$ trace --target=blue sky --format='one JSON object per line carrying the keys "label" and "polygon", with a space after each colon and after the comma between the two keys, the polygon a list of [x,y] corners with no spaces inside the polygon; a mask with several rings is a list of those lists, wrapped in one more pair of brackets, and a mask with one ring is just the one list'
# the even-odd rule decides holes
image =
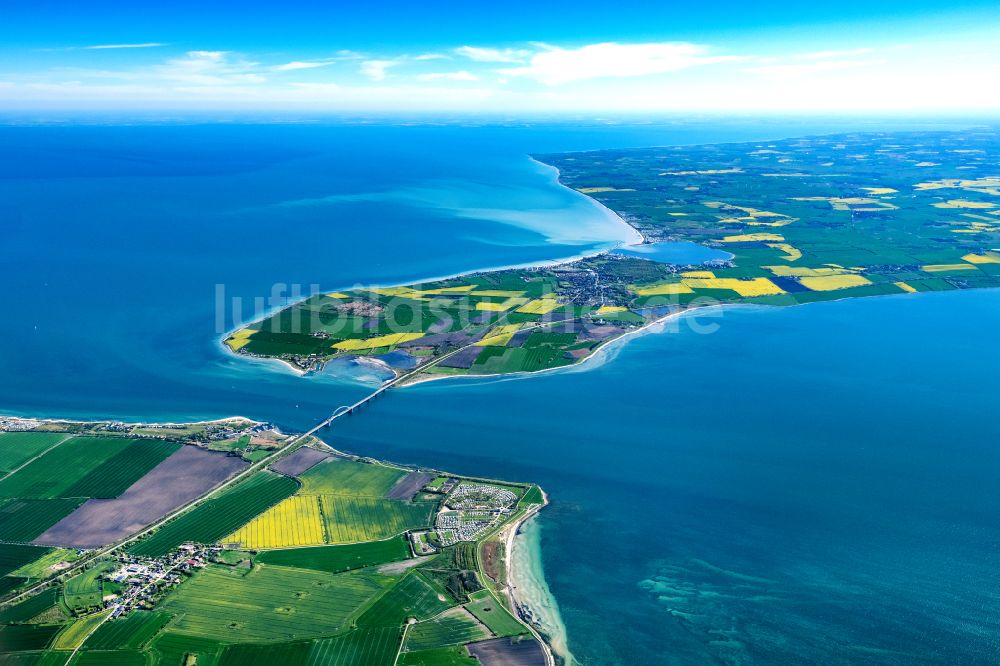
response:
{"label": "blue sky", "polygon": [[705,111],[838,112],[992,112],[1000,110],[1000,6],[996,2],[844,1],[836,3],[805,2],[569,2],[438,3],[424,2],[336,3],[172,2],[68,2],[7,0],[0,14],[0,110],[122,110],[564,112],[692,112]]}

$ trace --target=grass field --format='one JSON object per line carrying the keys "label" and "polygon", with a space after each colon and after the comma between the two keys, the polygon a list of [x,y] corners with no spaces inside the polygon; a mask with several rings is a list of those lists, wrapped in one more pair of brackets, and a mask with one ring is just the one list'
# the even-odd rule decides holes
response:
{"label": "grass field", "polygon": [[124,617],[108,621],[99,627],[83,644],[83,650],[93,650],[137,649],[141,648],[151,639],[167,624],[171,616],[165,613],[137,610]]}
{"label": "grass field", "polygon": [[476,594],[474,599],[464,606],[470,612],[491,631],[498,636],[511,636],[526,633],[527,629],[517,620],[495,599],[487,592],[483,591]]}
{"label": "grass field", "polygon": [[93,630],[103,621],[104,617],[108,615],[111,611],[106,611],[80,618],[65,627],[58,635],[53,643],[52,648],[58,650],[73,650],[80,646]]}
{"label": "grass field", "polygon": [[51,607],[57,602],[57,592],[56,588],[50,588],[15,605],[7,607],[0,611],[0,623],[26,622]]}
{"label": "grass field", "polygon": [[418,573],[411,571],[382,596],[357,619],[358,627],[376,627],[401,626],[411,617],[421,620],[428,619],[452,606],[443,592],[439,590]]}
{"label": "grass field", "polygon": [[382,498],[398,480],[407,474],[405,470],[374,464],[363,463],[337,458],[332,458],[318,464],[303,474],[299,479],[303,483],[301,494],[349,495],[356,497],[367,497]]}
{"label": "grass field", "polygon": [[158,663],[164,666],[184,666],[185,655],[195,655],[197,666],[212,666],[217,663],[224,646],[218,641],[173,633],[168,630],[158,635],[151,643],[151,653],[157,657]]}
{"label": "grass field", "polygon": [[480,666],[481,662],[468,654],[467,650],[460,646],[456,646],[411,652],[404,652],[400,656],[397,666]]}
{"label": "grass field", "polygon": [[103,588],[100,577],[115,568],[116,564],[111,561],[91,568],[67,580],[63,589],[64,601],[69,609],[84,609],[101,605],[103,596]]}
{"label": "grass field", "polygon": [[7,544],[3,544],[0,548],[0,576],[5,576],[21,567],[34,561],[48,553],[51,549],[38,546]]}
{"label": "grass field", "polygon": [[406,636],[405,649],[409,651],[425,650],[453,645],[459,645],[474,641],[487,639],[492,636],[482,625],[464,609],[460,608],[447,612],[435,618],[411,626]]}
{"label": "grass field", "polygon": [[404,537],[394,537],[386,540],[347,545],[300,548],[266,551],[257,556],[256,563],[301,568],[334,573],[406,559],[410,558],[410,550]]}
{"label": "grass field", "polygon": [[298,486],[294,479],[266,471],[261,472],[225,491],[220,495],[204,503],[161,528],[155,533],[131,547],[128,552],[141,556],[154,557],[163,555],[186,541],[202,543],[214,543],[266,509],[294,493]]}
{"label": "grass field", "polygon": [[349,618],[370,599],[381,591],[380,585],[369,577],[355,574],[332,576],[325,573],[269,566],[258,568],[247,574],[225,567],[211,565],[177,588],[162,604],[162,610],[177,614],[178,618],[170,627],[171,632],[221,641],[285,641],[326,636],[343,629]]}
{"label": "grass field", "polygon": [[62,433],[32,432],[5,432],[0,434],[0,476],[4,475],[45,450],[67,439],[69,435]]}
{"label": "grass field", "polygon": [[29,542],[77,508],[85,500],[80,497],[70,499],[13,500],[0,507],[0,541]]}

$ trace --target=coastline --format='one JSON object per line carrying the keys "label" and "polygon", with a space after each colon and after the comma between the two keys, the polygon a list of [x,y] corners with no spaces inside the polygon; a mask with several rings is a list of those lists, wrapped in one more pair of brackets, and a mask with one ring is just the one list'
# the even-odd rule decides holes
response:
{"label": "coastline", "polygon": [[542,490],[544,504],[532,509],[518,521],[509,526],[504,537],[506,552],[507,582],[506,593],[513,609],[543,647],[549,665],[571,666],[576,662],[568,647],[567,631],[561,617],[558,605],[545,580],[541,558],[540,525],[536,519],[540,510],[549,504],[549,495]]}

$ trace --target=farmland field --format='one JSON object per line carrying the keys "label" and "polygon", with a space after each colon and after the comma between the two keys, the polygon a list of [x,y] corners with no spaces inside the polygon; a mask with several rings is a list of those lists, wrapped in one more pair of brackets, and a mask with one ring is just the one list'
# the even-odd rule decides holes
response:
{"label": "farmland field", "polygon": [[63,588],[63,592],[66,605],[71,609],[94,607],[101,605],[103,594],[103,588],[100,576],[106,573],[114,568],[114,563],[107,563],[102,565],[95,566],[67,580]]}
{"label": "farmland field", "polygon": [[40,650],[45,649],[57,632],[62,628],[58,625],[13,624],[0,626],[0,660],[4,659],[3,654],[7,652]]}
{"label": "farmland field", "polygon": [[128,648],[136,649],[144,646],[170,620],[170,616],[166,613],[137,610],[125,617],[108,621],[101,625],[85,642],[82,649],[89,650],[110,650]]}
{"label": "farmland field", "polygon": [[213,543],[264,510],[294,493],[299,485],[293,479],[266,471],[257,474],[233,487],[226,490],[220,495],[204,503],[161,528],[157,532],[130,548],[129,552],[140,556],[155,557],[170,551],[186,541]]}
{"label": "farmland field", "polygon": [[239,543],[241,547],[251,549],[281,548],[307,545],[353,543],[378,540],[401,533],[408,529],[429,526],[435,504],[431,503],[413,503],[391,500],[323,495],[296,495],[285,500],[222,539],[225,543]]}
{"label": "farmland field", "polygon": [[406,636],[405,649],[409,651],[423,650],[453,645],[459,645],[474,641],[490,638],[491,634],[472,616],[465,609],[459,608],[447,612],[435,618],[411,626]]}
{"label": "farmland field", "polygon": [[383,588],[369,577],[353,574],[346,574],[333,577],[324,573],[274,567],[262,567],[244,575],[228,568],[209,566],[171,593],[162,605],[164,611],[175,613],[180,617],[170,627],[171,632],[222,641],[286,641],[330,635],[344,628],[348,619]]}
{"label": "farmland field", "polygon": [[284,500],[231,534],[221,540],[227,543],[239,543],[243,548],[256,549],[315,545],[324,544],[324,525],[318,500],[315,496],[294,495]]}
{"label": "farmland field", "polygon": [[77,498],[67,499],[13,500],[0,507],[0,541],[29,542],[76,509],[85,500]]}
{"label": "farmland field", "polygon": [[376,628],[360,628],[338,636],[314,641],[305,666],[354,666],[364,664],[391,664],[398,650],[402,631],[400,627],[378,627]]}
{"label": "farmland field", "polygon": [[362,463],[333,457],[316,465],[299,477],[303,485],[301,493],[309,494],[348,495],[358,497],[383,497],[390,491],[397,481],[408,473],[406,470],[375,464]]}
{"label": "farmland field", "polygon": [[66,491],[107,460],[124,450],[133,440],[113,437],[73,437],[28,463],[15,473],[0,480],[0,497],[41,498],[69,497]]}
{"label": "farmland field", "polygon": [[196,655],[198,665],[203,666],[215,664],[223,648],[222,643],[212,640],[174,633],[168,630],[158,635],[151,643],[151,652],[158,657],[159,663],[165,666],[174,666],[182,664],[186,654]]}
{"label": "farmland field", "polygon": [[57,636],[52,646],[55,650],[71,650],[80,646],[93,630],[100,624],[110,611],[106,611],[77,619],[72,623],[66,626]]}
{"label": "farmland field", "polygon": [[137,440],[121,451],[106,460],[64,491],[63,496],[74,497],[113,498],[121,494],[161,462],[179,449],[181,445],[175,442],[159,440]]}
{"label": "farmland field", "polygon": [[427,619],[449,608],[452,604],[442,592],[437,589],[422,576],[415,572],[410,572],[358,618],[357,623],[359,627],[402,626],[411,616],[420,620]]}
{"label": "farmland field", "polygon": [[323,513],[328,543],[351,543],[383,539],[406,530],[430,525],[432,512],[436,506],[435,503],[425,502],[409,503],[400,501],[323,495],[318,498]]}
{"label": "farmland field", "polygon": [[487,592],[483,591],[477,594],[475,599],[466,604],[465,608],[497,636],[511,636],[526,633],[525,627],[512,616],[502,605]]}
{"label": "farmland field", "polygon": [[85,652],[78,653],[73,662],[73,666],[145,666],[147,662],[144,653],[134,650],[117,650],[115,651]]}
{"label": "farmland field", "polygon": [[0,610],[0,623],[26,622],[54,605],[57,601],[57,590],[53,588],[43,591],[43,592],[17,604]]}
{"label": "farmland field", "polygon": [[404,537],[394,537],[386,540],[347,545],[325,546],[268,551],[258,555],[255,561],[259,564],[268,564],[336,573],[344,571],[396,561],[404,560],[410,557],[410,550]]}
{"label": "farmland field", "polygon": [[63,433],[33,432],[2,432],[0,436],[0,476],[4,475],[40,453],[66,439],[70,436]]}
{"label": "farmland field", "polygon": [[0,576],[5,576],[23,566],[32,562],[47,553],[50,549],[44,547],[25,545],[4,544],[0,549]]}
{"label": "farmland field", "polygon": [[400,655],[398,666],[481,666],[482,662],[470,656],[466,649],[460,646],[456,646],[411,652],[405,652]]}

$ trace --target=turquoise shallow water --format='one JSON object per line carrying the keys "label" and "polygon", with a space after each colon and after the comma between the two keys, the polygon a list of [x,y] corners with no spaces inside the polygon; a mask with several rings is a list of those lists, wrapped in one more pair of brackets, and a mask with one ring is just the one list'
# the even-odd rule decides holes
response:
{"label": "turquoise shallow water", "polygon": [[[562,610],[573,654],[587,664],[736,663],[991,663],[1000,660],[997,636],[998,524],[996,422],[1000,293],[962,293],[832,303],[785,310],[728,310],[698,326],[638,337],[579,370],[497,381],[441,381],[392,393],[328,433],[334,444],[357,452],[467,472],[539,481],[554,499],[539,522],[546,576]],[[530,152],[776,137],[840,129],[845,125],[701,125],[446,127],[229,126],[0,128],[0,221],[7,318],[0,335],[0,411],[41,416],[167,420],[243,414],[302,429],[369,388],[378,375],[343,365],[320,377],[302,379],[277,366],[232,358],[219,349],[215,285],[243,301],[242,316],[277,283],[336,288],[361,282],[392,283],[500,265],[557,259],[612,246],[626,231],[585,199],[553,184],[551,174],[525,157]],[[223,328],[235,322],[227,300]]]}

